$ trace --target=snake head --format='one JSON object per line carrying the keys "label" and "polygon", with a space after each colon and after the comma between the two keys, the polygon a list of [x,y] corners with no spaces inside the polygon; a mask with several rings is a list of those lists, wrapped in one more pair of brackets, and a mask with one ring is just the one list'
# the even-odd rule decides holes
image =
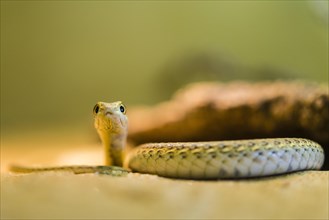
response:
{"label": "snake head", "polygon": [[128,124],[128,119],[126,115],[126,108],[122,102],[121,101],[117,101],[117,102],[108,103],[104,102],[99,102],[95,105],[93,109],[94,119],[94,125],[98,132],[106,132],[112,134],[120,134],[125,133],[127,132]]}

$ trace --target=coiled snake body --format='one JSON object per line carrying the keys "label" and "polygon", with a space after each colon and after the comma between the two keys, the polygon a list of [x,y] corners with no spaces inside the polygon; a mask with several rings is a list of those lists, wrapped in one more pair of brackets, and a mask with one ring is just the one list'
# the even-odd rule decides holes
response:
{"label": "coiled snake body", "polygon": [[288,173],[301,170],[320,169],[324,162],[324,153],[322,147],[318,144],[310,140],[298,138],[257,139],[228,141],[202,142],[158,143],[152,143],[144,144],[126,153],[125,148],[127,135],[128,121],[126,114],[126,109],[122,102],[115,102],[111,103],[99,102],[93,109],[95,120],[95,126],[104,146],[105,150],[106,166],[71,166],[40,168],[33,168],[14,166],[11,169],[16,172],[31,172],[65,170],[77,173],[98,173],[114,175],[124,175],[131,171],[125,170],[122,166],[134,172],[153,174],[166,177],[188,179],[203,179],[240,178],[257,177]]}

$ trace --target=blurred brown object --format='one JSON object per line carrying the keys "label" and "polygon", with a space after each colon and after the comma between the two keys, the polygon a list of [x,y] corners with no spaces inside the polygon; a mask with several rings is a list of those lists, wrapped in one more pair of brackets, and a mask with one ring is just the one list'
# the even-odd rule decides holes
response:
{"label": "blurred brown object", "polygon": [[[301,82],[286,82],[276,81],[255,83],[243,82],[237,82],[225,83],[207,82],[191,84],[178,91],[171,100],[152,107],[142,107],[131,109],[129,113],[130,123],[129,140],[136,144],[151,142],[200,141],[213,140],[244,139],[257,138],[292,137],[308,138],[321,144],[326,152],[326,158],[329,158],[329,101],[328,88],[317,84]],[[329,169],[328,159],[323,169]]]}

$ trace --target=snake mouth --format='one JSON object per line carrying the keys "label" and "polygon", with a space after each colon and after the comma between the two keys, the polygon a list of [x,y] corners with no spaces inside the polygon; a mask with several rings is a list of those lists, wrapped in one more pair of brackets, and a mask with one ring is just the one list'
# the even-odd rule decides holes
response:
{"label": "snake mouth", "polygon": [[119,119],[122,127],[123,125],[124,127],[124,122],[123,121],[120,117]]}

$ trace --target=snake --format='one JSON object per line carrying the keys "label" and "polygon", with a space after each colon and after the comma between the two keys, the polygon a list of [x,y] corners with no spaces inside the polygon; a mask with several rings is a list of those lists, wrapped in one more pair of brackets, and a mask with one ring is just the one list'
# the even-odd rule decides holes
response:
{"label": "snake", "polygon": [[319,144],[311,140],[302,138],[271,138],[240,140],[207,141],[203,142],[177,142],[147,143],[128,150],[126,146],[128,133],[128,118],[126,114],[126,106],[120,101],[110,103],[104,102],[99,102],[93,107],[94,125],[102,142],[105,154],[105,165],[99,166],[70,166],[48,167],[34,167],[12,166],[10,171],[22,173],[27,173],[45,171],[71,171],[77,174],[86,173],[94,173],[105,174],[115,176],[124,176],[130,173],[154,174],[163,177],[182,179],[207,180],[222,179],[235,179],[261,177],[290,173],[305,170],[319,170],[322,166],[324,162],[324,150]]}

